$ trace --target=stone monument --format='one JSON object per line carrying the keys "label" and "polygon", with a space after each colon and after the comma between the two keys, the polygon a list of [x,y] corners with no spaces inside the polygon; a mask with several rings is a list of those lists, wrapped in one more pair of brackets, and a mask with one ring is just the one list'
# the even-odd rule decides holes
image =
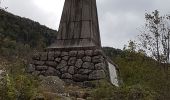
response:
{"label": "stone monument", "polygon": [[101,47],[100,33],[99,29],[98,16],[97,11],[96,0],[65,0],[65,2],[61,19],[59,29],[57,35],[56,41],[43,52],[36,53],[33,57],[33,60],[28,69],[28,71],[34,75],[54,76],[55,75],[60,77],[61,79],[66,80],[70,80],[74,82],[84,82],[88,81],[104,79],[105,78],[109,78],[113,85],[118,85],[117,72],[117,68],[104,54]]}

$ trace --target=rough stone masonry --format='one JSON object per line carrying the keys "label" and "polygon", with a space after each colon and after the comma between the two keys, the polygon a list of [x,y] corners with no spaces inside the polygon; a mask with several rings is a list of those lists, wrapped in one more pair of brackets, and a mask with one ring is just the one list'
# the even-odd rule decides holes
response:
{"label": "rough stone masonry", "polygon": [[110,69],[108,58],[104,56],[104,54],[101,48],[100,31],[99,32],[98,16],[97,11],[96,0],[65,0],[65,2],[61,19],[59,28],[58,33],[56,33],[57,38],[56,38],[55,42],[42,52],[38,52],[34,54],[33,59],[27,70],[30,73],[34,75],[54,76],[58,76],[62,79],[71,80],[75,82],[80,82],[103,79],[107,77],[114,78],[112,84],[116,84],[114,80],[117,80],[116,67],[114,66],[115,65],[111,66],[116,68],[111,68],[114,72],[114,75],[108,74],[109,73],[109,67]]}

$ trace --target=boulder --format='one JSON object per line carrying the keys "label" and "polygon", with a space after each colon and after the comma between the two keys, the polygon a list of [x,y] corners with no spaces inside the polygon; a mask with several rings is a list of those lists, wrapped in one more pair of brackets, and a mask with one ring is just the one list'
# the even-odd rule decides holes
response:
{"label": "boulder", "polygon": [[89,79],[92,80],[97,80],[104,79],[105,78],[105,74],[104,70],[97,70],[93,71],[93,72],[89,74]]}
{"label": "boulder", "polygon": [[92,69],[93,71],[94,67],[94,64],[90,62],[84,62],[82,66],[82,68],[87,69]]}
{"label": "boulder", "polygon": [[92,58],[89,56],[85,56],[84,58],[83,56],[83,61],[86,62],[91,62]]}
{"label": "boulder", "polygon": [[76,61],[76,57],[71,57],[68,62],[68,65],[75,65]]}
{"label": "boulder", "polygon": [[81,68],[81,67],[83,63],[84,62],[80,59],[78,59],[75,64],[75,65],[77,68]]}

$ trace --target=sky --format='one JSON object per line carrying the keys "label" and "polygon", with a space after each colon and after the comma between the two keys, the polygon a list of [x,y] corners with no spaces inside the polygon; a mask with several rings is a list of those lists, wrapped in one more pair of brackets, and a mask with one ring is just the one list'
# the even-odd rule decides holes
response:
{"label": "sky", "polygon": [[[99,19],[100,32],[101,36],[102,46],[108,46],[121,49],[123,48],[125,44],[127,44],[129,40],[133,40],[137,38],[138,37],[136,36],[140,34],[140,31],[139,31],[144,24],[145,20],[144,21],[144,16],[146,12],[150,13],[155,10],[159,10],[161,14],[169,14],[170,12],[170,0],[97,0],[98,15]],[[24,17],[29,18],[40,23],[41,24],[53,29],[58,30],[60,20],[63,7],[64,3],[64,0],[3,0],[3,1],[0,6],[3,7],[8,7],[7,11],[20,16]]]}

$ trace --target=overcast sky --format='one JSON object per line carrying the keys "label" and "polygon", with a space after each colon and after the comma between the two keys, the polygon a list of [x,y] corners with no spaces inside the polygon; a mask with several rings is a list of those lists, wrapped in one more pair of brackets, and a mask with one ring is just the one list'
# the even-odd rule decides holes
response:
{"label": "overcast sky", "polygon": [[[99,17],[99,22],[102,44],[104,46],[109,46],[122,49],[125,44],[131,39],[135,39],[136,37],[139,33],[138,28],[140,28],[143,24],[144,26],[144,14],[147,12],[151,12],[157,9],[163,14],[165,14],[170,13],[170,0],[97,0],[98,13]],[[58,30],[59,23],[63,7],[64,1],[65,0],[4,0],[1,6],[6,6],[8,7],[8,11],[20,16],[29,18],[35,21],[37,21],[41,24],[45,25],[53,29]]]}

